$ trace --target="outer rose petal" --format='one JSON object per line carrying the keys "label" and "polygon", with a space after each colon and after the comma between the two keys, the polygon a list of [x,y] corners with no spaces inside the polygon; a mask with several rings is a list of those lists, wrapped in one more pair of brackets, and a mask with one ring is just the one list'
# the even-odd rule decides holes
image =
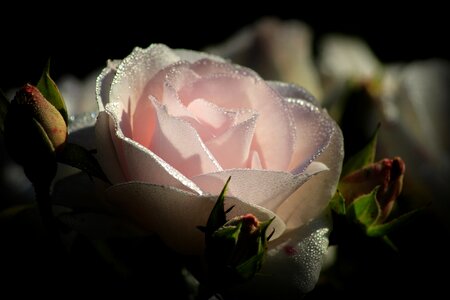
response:
{"label": "outer rose petal", "polygon": [[302,87],[295,84],[275,81],[266,81],[267,84],[279,93],[282,97],[287,98],[292,98],[304,100],[309,102],[313,104],[318,107],[320,106],[320,105],[314,96],[310,94],[307,90]]}
{"label": "outer rose petal", "polygon": [[[106,198],[112,203],[118,207],[127,215],[148,231],[155,232],[160,236],[167,245],[185,254],[201,254],[204,249],[204,234],[196,227],[205,225],[218,196],[199,196],[174,188],[138,182],[129,182],[113,186],[106,191]],[[235,216],[250,213],[254,214],[259,220],[266,220],[275,217],[268,232],[275,228],[274,239],[284,232],[285,223],[272,212],[261,207],[245,203],[236,198],[226,197],[225,202],[226,208],[236,205],[227,216],[231,218]]]}
{"label": "outer rose petal", "polygon": [[118,64],[119,66],[120,61],[114,60],[108,60],[107,67],[102,70],[101,74],[97,77],[96,84],[96,95],[98,110],[100,111],[104,111],[104,107],[109,101],[109,96],[111,85],[117,70]]}
{"label": "outer rose petal", "polygon": [[319,156],[329,144],[336,126],[335,122],[329,117],[325,110],[320,109],[308,102],[298,99],[293,99],[289,98],[288,101],[290,110],[292,114],[295,126],[296,136],[294,147],[294,152],[288,169],[293,173],[296,174],[303,172],[309,164]]}
{"label": "outer rose petal", "polygon": [[280,238],[269,243],[267,257],[260,272],[248,283],[241,288],[233,291],[235,295],[239,295],[239,299],[301,299],[303,295],[309,292],[314,288],[319,276],[322,264],[322,260],[328,246],[328,236],[330,232],[331,222],[327,216],[321,216],[316,220],[289,233],[284,235]]}
{"label": "outer rose petal", "polygon": [[333,122],[333,130],[331,134],[331,140],[319,157],[314,161],[324,163],[330,170],[317,175],[313,177],[304,184],[281,205],[275,212],[286,221],[287,228],[292,229],[297,228],[315,218],[324,210],[335,191],[341,171],[344,153],[343,146],[343,139],[342,134],[337,124]]}
{"label": "outer rose petal", "polygon": [[203,190],[211,193],[221,189],[224,185],[227,179],[231,176],[227,191],[229,195],[239,198],[246,202],[255,204],[271,210],[275,209],[295,191],[312,176],[328,169],[325,165],[318,163],[312,163],[316,168],[307,171],[301,174],[296,175],[286,172],[264,170],[242,169],[225,170],[220,172],[200,175],[191,179]]}
{"label": "outer rose petal", "polygon": [[108,179],[113,183],[123,182],[125,178],[115,150],[114,144],[111,137],[110,128],[110,122],[107,113],[103,111],[99,113],[95,127],[97,158],[105,174],[107,174]]}
{"label": "outer rose petal", "polygon": [[[147,49],[135,48],[132,53],[119,64],[117,71],[110,88],[109,102],[119,102],[123,104],[124,112],[132,121],[136,112],[136,108],[141,95],[147,83],[162,69],[180,60],[180,58],[170,49],[166,45],[154,44]],[[130,121],[131,133],[135,124]],[[128,134],[126,136],[132,136]]]}
{"label": "outer rose petal", "polygon": [[191,63],[204,59],[207,59],[218,62],[224,62],[226,61],[222,58],[218,56],[202,52],[195,51],[187,49],[173,49],[172,51],[177,55],[183,60],[185,60]]}

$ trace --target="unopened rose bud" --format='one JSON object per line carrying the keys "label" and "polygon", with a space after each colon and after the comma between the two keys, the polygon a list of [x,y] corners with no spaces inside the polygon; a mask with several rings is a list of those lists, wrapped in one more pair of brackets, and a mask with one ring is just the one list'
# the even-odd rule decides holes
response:
{"label": "unopened rose bud", "polygon": [[398,157],[391,159],[384,159],[366,166],[363,168],[349,174],[342,179],[339,185],[339,190],[346,202],[346,205],[350,205],[354,200],[363,195],[368,194],[378,186],[379,188],[376,195],[376,199],[381,210],[381,219],[378,221],[386,220],[389,216],[396,200],[402,189],[405,170],[405,165],[402,159]]}
{"label": "unopened rose bud", "polygon": [[216,282],[226,285],[245,281],[251,279],[261,268],[266,250],[267,239],[266,234],[267,228],[271,221],[261,222],[252,214],[245,214],[247,215],[238,216],[230,220],[214,232],[207,245],[207,256],[209,271],[209,275],[213,277]]}
{"label": "unopened rose bud", "polygon": [[67,134],[67,126],[60,112],[48,101],[44,97],[38,89],[34,86],[27,84],[16,93],[15,99],[19,105],[23,107],[24,113],[29,114],[41,125],[56,151],[60,150],[66,142]]}
{"label": "unopened rose bud", "polygon": [[44,180],[48,181],[52,179],[56,171],[56,160],[55,155],[64,147],[67,137],[67,126],[60,112],[49,102],[48,102],[37,88],[28,83],[17,92],[9,107],[5,120],[5,141],[9,152],[13,159],[24,167],[25,172],[27,176],[33,183]]}

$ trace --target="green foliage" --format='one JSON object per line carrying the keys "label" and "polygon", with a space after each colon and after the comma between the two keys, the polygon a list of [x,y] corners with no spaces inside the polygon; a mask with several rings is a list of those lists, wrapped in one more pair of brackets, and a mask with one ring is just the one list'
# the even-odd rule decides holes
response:
{"label": "green foliage", "polygon": [[367,145],[357,153],[348,160],[344,166],[341,174],[341,178],[342,178],[354,171],[360,169],[369,164],[374,162],[375,160],[378,131],[380,127],[379,124]]}
{"label": "green foliage", "polygon": [[50,68],[50,61],[49,59],[41,77],[36,86],[42,94],[61,114],[67,126],[68,123],[68,115],[66,106],[63,98],[56,84],[52,79],[49,74]]}
{"label": "green foliage", "polygon": [[368,227],[375,224],[381,213],[381,210],[378,203],[376,198],[378,187],[376,187],[372,192],[366,195],[363,195],[354,200],[348,207],[348,216],[352,219],[356,221],[366,227]]}

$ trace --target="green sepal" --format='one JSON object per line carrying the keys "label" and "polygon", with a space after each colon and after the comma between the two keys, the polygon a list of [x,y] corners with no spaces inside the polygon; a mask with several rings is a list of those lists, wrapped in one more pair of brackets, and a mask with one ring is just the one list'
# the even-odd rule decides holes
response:
{"label": "green sepal", "polygon": [[7,98],[4,94],[2,90],[0,90],[0,133],[4,133],[4,123],[9,106],[10,103],[9,102]]}
{"label": "green sepal", "polygon": [[224,207],[224,201],[227,188],[228,185],[230,181],[231,177],[229,177],[226,182],[214,206],[208,219],[205,231],[207,237],[212,235],[215,231],[221,227],[227,222],[226,219],[226,213]]}
{"label": "green sepal", "polygon": [[50,68],[50,58],[45,67],[41,77],[36,86],[42,94],[46,99],[48,101],[60,112],[67,126],[68,124],[68,115],[66,106],[63,98],[55,82],[51,78],[49,74]]}
{"label": "green sepal", "polygon": [[341,215],[345,215],[346,213],[346,207],[345,200],[342,194],[337,190],[330,202],[330,208],[338,214]]}
{"label": "green sepal", "polygon": [[357,153],[348,160],[343,167],[341,175],[341,179],[342,178],[356,170],[360,169],[367,165],[375,162],[376,147],[377,143],[377,138],[380,125],[378,125],[375,131],[367,145]]}
{"label": "green sepal", "polygon": [[96,177],[108,183],[110,183],[108,179],[101,168],[98,162],[91,152],[79,145],[71,143],[67,143],[63,149],[58,155],[57,158],[58,162],[77,168],[85,172],[90,176]]}
{"label": "green sepal", "polygon": [[267,230],[270,225],[275,219],[275,217],[272,218],[266,221],[260,222],[260,228],[261,236],[264,237],[262,246],[265,246],[272,236],[274,232],[274,230],[266,239],[267,231]]}
{"label": "green sepal", "polygon": [[410,221],[419,214],[423,212],[425,208],[420,208],[411,211],[400,216],[388,222],[381,224],[376,224],[369,226],[366,230],[367,235],[373,237],[382,237],[406,224],[406,223]]}
{"label": "green sepal", "polygon": [[37,206],[35,203],[30,203],[28,204],[23,204],[11,206],[4,209],[0,211],[0,222],[3,221],[14,218],[23,212],[28,210],[33,209]]}
{"label": "green sepal", "polygon": [[349,206],[347,211],[350,218],[366,227],[366,228],[370,226],[375,223],[381,214],[381,210],[376,198],[377,192],[380,187],[376,187],[371,193],[361,196],[354,200]]}
{"label": "green sepal", "polygon": [[243,224],[239,224],[235,226],[224,226],[218,229],[213,233],[212,237],[215,238],[230,240],[234,241],[236,244],[242,225]]}

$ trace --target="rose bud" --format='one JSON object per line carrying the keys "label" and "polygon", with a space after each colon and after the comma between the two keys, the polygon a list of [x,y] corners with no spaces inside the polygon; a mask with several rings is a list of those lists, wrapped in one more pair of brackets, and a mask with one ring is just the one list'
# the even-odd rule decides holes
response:
{"label": "rose bud", "polygon": [[56,171],[56,161],[55,154],[60,151],[64,147],[67,137],[67,126],[60,112],[48,101],[44,97],[36,87],[29,84],[27,84],[19,90],[18,90],[9,107],[5,120],[5,139],[6,145],[11,156],[14,160],[23,166],[27,176],[33,183],[44,180],[52,180]]}
{"label": "rose bud", "polygon": [[267,241],[266,234],[267,229],[272,220],[261,222],[252,214],[247,214],[240,216],[234,217],[213,233],[211,237],[207,242],[206,254],[207,260],[209,277],[213,280],[212,285],[226,285],[243,282],[252,278],[261,268],[267,247],[266,245]]}
{"label": "rose bud", "polygon": [[374,163],[370,164],[363,168],[349,174],[342,179],[339,185],[339,190],[346,202],[346,206],[350,205],[354,200],[363,195],[371,193],[378,185],[379,187],[376,195],[376,199],[380,208],[380,219],[377,221],[384,221],[389,217],[396,199],[401,192],[403,184],[403,179],[405,171],[405,165],[402,159],[398,157],[391,159],[384,159]]}

